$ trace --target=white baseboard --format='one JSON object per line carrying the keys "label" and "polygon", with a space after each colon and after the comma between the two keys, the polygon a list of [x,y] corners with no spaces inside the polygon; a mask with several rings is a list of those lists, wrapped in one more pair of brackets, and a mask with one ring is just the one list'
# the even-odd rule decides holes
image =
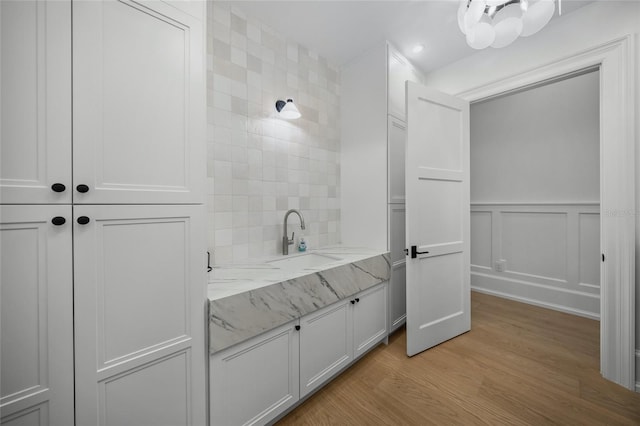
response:
{"label": "white baseboard", "polygon": [[[640,393],[640,349],[636,349],[636,392]],[[636,345],[640,343],[640,342],[636,342]]]}
{"label": "white baseboard", "polygon": [[[541,293],[546,297],[537,297],[535,298],[524,295],[528,292],[523,287],[530,286],[537,287],[540,291],[540,287],[533,283],[513,282],[510,280],[506,280],[472,272],[471,275],[472,282],[471,289],[478,292],[546,308],[592,319],[599,320],[600,316],[598,312],[579,308],[580,304],[579,301],[573,306],[557,304],[549,300],[558,300],[557,294],[559,292],[548,289],[543,289]],[[509,291],[504,291],[505,283],[511,287]],[[593,298],[590,295],[586,297]]]}

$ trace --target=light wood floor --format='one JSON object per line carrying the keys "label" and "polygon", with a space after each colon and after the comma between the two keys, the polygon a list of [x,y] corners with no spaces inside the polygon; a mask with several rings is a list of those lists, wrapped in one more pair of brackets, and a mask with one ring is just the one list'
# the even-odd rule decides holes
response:
{"label": "light wood floor", "polygon": [[537,425],[557,424],[564,425],[640,425],[640,395],[602,379],[599,373],[599,323],[596,321],[472,292],[472,331],[411,358],[405,356],[406,336],[404,329],[392,335],[388,346],[379,346],[279,422],[277,426],[296,425],[468,425],[476,424]]}

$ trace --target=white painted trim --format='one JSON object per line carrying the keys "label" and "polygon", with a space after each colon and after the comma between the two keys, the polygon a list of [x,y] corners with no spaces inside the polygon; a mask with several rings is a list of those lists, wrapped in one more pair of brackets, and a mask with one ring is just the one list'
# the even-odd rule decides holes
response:
{"label": "white painted trim", "polygon": [[598,202],[537,202],[533,203],[529,202],[471,202],[471,207],[492,206],[516,206],[520,207],[525,206],[559,206],[557,207],[566,206],[598,206],[601,204]]}
{"label": "white painted trim", "polygon": [[486,99],[496,95],[596,66],[600,69],[600,146],[601,228],[601,248],[607,259],[601,270],[601,372],[604,377],[630,389],[635,389],[635,217],[636,204],[635,183],[635,72],[634,35],[628,35],[576,53],[521,73],[462,92],[456,95],[471,102]]}
{"label": "white painted trim", "polygon": [[583,317],[595,320],[599,320],[599,317],[591,312],[576,309],[537,300],[505,293],[498,291],[477,287],[472,285],[471,290],[477,292],[511,300],[558,311]]}
{"label": "white painted trim", "polygon": [[[635,355],[636,363],[636,370],[639,371],[640,369],[640,349],[636,349]],[[640,380],[637,380],[635,384],[635,391],[639,393],[640,393]]]}

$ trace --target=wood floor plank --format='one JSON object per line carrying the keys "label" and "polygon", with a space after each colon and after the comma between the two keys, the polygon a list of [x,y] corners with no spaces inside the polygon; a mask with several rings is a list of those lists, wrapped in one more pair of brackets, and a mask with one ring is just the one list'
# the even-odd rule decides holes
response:
{"label": "wood floor plank", "polygon": [[597,425],[640,425],[640,395],[603,379],[599,372],[599,323],[592,320],[474,292],[472,296],[472,331],[410,358],[406,356],[406,332],[402,329],[390,337],[389,346],[379,346],[281,420],[278,425]]}

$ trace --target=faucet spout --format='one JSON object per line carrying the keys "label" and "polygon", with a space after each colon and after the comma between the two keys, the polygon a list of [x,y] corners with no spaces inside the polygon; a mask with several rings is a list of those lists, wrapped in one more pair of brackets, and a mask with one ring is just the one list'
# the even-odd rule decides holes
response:
{"label": "faucet spout", "polygon": [[282,242],[283,255],[288,255],[288,247],[294,243],[293,234],[291,239],[288,238],[287,223],[289,215],[293,213],[297,214],[300,220],[300,225],[302,230],[305,230],[305,223],[303,215],[296,209],[291,209],[286,212],[284,219],[284,234]]}

